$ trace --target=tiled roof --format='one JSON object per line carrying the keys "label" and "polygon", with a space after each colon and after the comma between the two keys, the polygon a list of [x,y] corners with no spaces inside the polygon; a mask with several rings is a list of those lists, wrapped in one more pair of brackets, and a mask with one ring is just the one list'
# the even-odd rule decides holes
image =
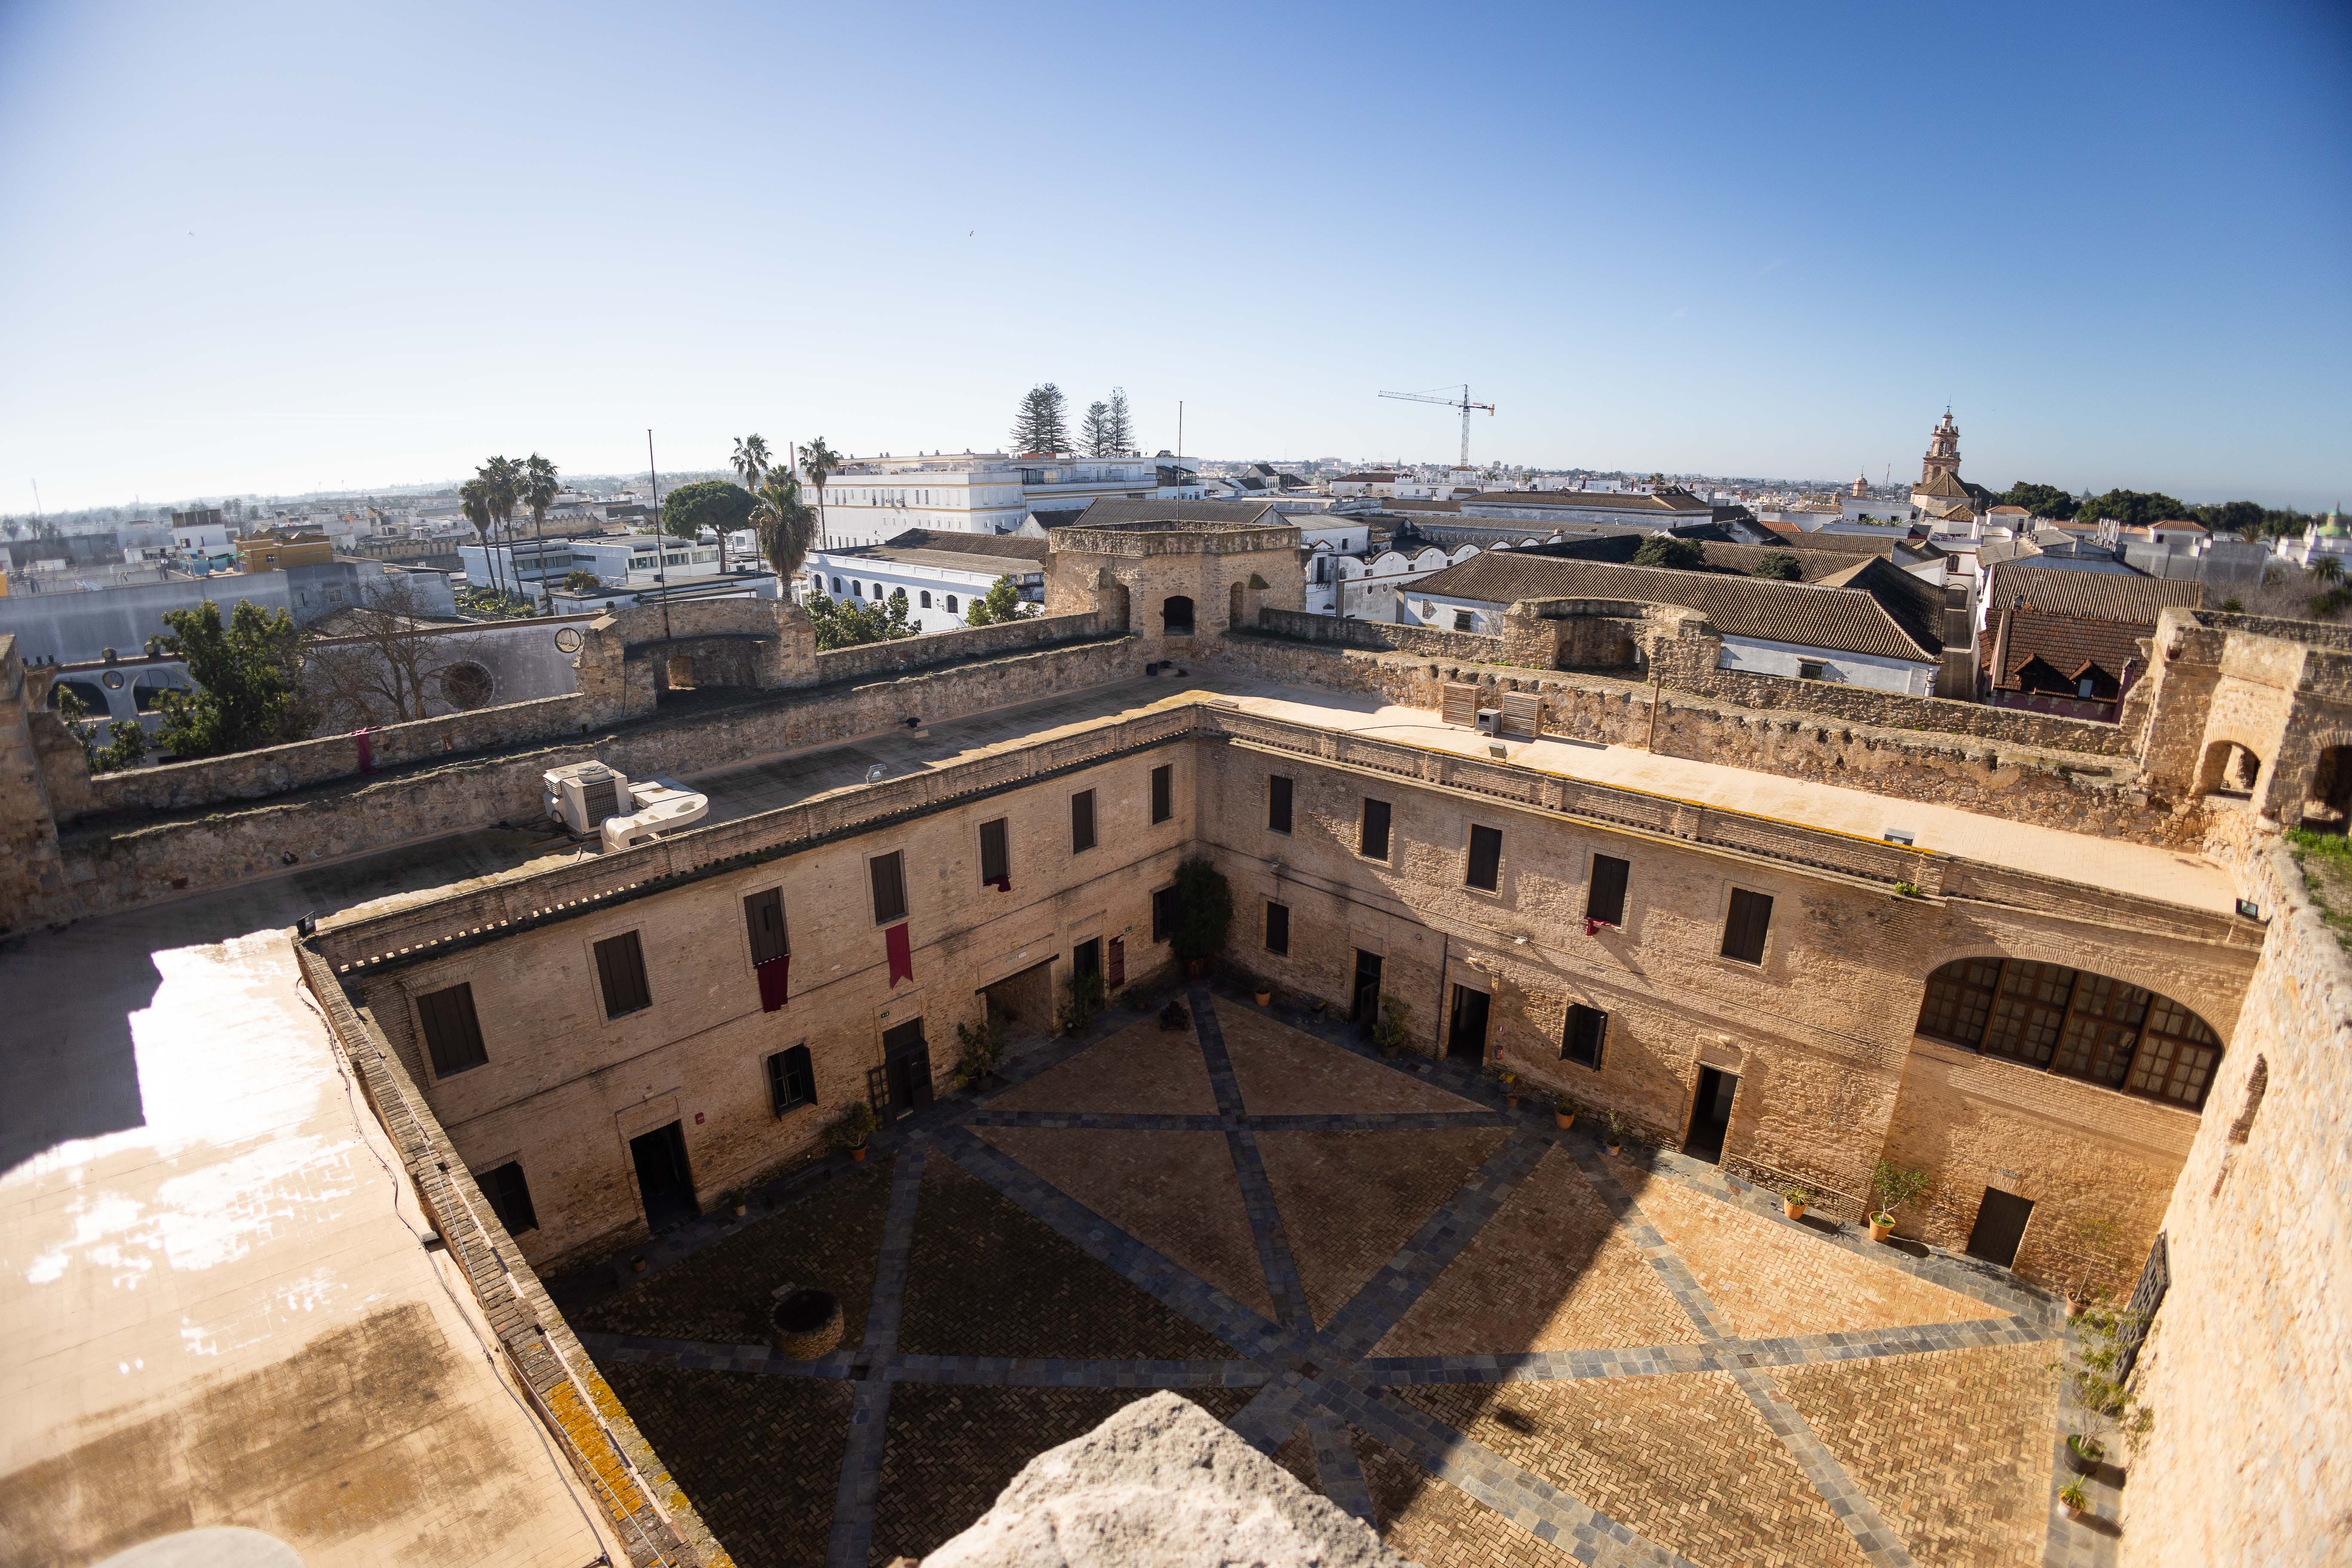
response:
{"label": "tiled roof", "polygon": [[1804,582],[1815,582],[1832,574],[1851,571],[1869,558],[1841,552],[1803,551],[1780,544],[1755,545],[1710,542],[1704,542],[1702,546],[1707,563],[1752,576],[1766,556],[1785,555],[1795,558]]}
{"label": "tiled roof", "polygon": [[1412,586],[1412,595],[1452,597],[1500,605],[1522,599],[1582,597],[1683,605],[1701,612],[1724,634],[1825,650],[1866,654],[1915,662],[1932,661],[1941,647],[1923,599],[1941,595],[1885,563],[1864,562],[1868,581],[1846,587],[1829,587],[1709,572],[1693,572],[1554,557],[1524,551],[1491,551],[1440,572]]}
{"label": "tiled roof", "polygon": [[1985,592],[1990,621],[2021,594],[2028,608],[2042,615],[2120,623],[2142,628],[2137,635],[2148,635],[2162,609],[2174,606],[2198,608],[2203,605],[2204,584],[2197,581],[2168,580],[2131,574],[2039,566],[2011,559],[1992,565]]}
{"label": "tiled roof", "polygon": [[908,551],[926,551],[964,554],[1017,557],[1040,563],[1049,558],[1050,541],[1014,534],[977,533],[910,528],[883,542],[890,549]]}
{"label": "tiled roof", "polygon": [[1569,510],[1647,511],[1679,513],[1705,510],[1712,517],[1713,508],[1685,490],[1668,489],[1650,493],[1559,491],[1501,491],[1483,493],[1464,504],[1508,506],[1517,508],[1552,508]]}
{"label": "tiled roof", "polygon": [[1391,499],[1386,501],[1384,510],[1394,511],[1409,510],[1454,513],[1459,514],[1462,503],[1458,500],[1447,500]]}
{"label": "tiled roof", "polygon": [[1791,524],[1769,525],[1791,549],[1853,555],[1872,555],[1891,559],[1897,537],[1892,531],[1866,535],[1803,531]]}
{"label": "tiled roof", "polygon": [[[2072,682],[2095,668],[2110,682],[2120,681],[2126,663],[2136,661],[2144,671],[2146,656],[2137,645],[2153,628],[2127,623],[2027,611],[2009,616],[2010,638],[2000,670],[1993,670],[2002,616],[1995,614],[1979,637],[1979,658],[1998,689],[2025,690],[2019,673],[2036,658]],[[2090,576],[2098,574],[2066,573],[2053,575]]]}
{"label": "tiled roof", "polygon": [[1077,526],[1098,527],[1143,522],[1173,521],[1254,524],[1277,522],[1273,501],[1261,500],[1127,500],[1119,497],[1095,500],[1077,519]]}
{"label": "tiled roof", "polygon": [[[993,578],[1004,575],[1023,576],[1044,571],[1044,561],[1000,554],[969,552],[948,550],[900,549],[886,544],[843,552],[825,552],[833,563],[855,559],[958,572]],[[1045,541],[1031,542],[1044,546]]]}

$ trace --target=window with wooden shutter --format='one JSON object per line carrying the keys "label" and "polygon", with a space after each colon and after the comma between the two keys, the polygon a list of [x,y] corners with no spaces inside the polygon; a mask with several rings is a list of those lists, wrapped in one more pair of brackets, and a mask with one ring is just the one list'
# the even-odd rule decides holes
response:
{"label": "window with wooden shutter", "polygon": [[1292,831],[1293,820],[1294,781],[1286,775],[1269,774],[1268,779],[1267,809],[1267,826],[1270,831],[1287,835]]}
{"label": "window with wooden shutter", "polygon": [[1733,889],[1727,912],[1721,951],[1722,955],[1747,963],[1762,963],[1773,901],[1770,896],[1742,889]]}
{"label": "window with wooden shutter", "polygon": [[771,889],[744,898],[744,910],[752,963],[756,966],[784,956],[789,952],[780,889]]}
{"label": "window with wooden shutter", "polygon": [[1385,862],[1390,858],[1391,817],[1391,802],[1366,797],[1362,802],[1360,830],[1360,854],[1370,859]]}
{"label": "window with wooden shutter", "polygon": [[1172,763],[1152,768],[1150,775],[1150,822],[1155,825],[1170,820],[1172,816]]}
{"label": "window with wooden shutter", "polygon": [[1608,1015],[1603,1011],[1579,1004],[1568,1007],[1562,1039],[1561,1059],[1597,1070],[1601,1066]]}
{"label": "window with wooden shutter", "polygon": [[649,1007],[650,996],[638,931],[630,931],[595,943],[593,947],[606,1016],[613,1018]]}
{"label": "window with wooden shutter", "polygon": [[417,997],[416,1006],[428,1054],[436,1077],[444,1077],[487,1062],[487,1056],[468,984],[462,984]]}
{"label": "window with wooden shutter", "polygon": [[1267,951],[1277,955],[1287,955],[1289,949],[1290,911],[1286,905],[1269,901],[1265,906],[1265,944]]}
{"label": "window with wooden shutter", "polygon": [[766,1058],[773,1113],[780,1118],[797,1107],[815,1103],[813,1065],[809,1050],[805,1046],[797,1046],[771,1055]]}
{"label": "window with wooden shutter", "polygon": [[1497,890],[1499,886],[1499,865],[1502,845],[1502,835],[1499,829],[1482,826],[1472,826],[1469,836],[1469,849],[1465,879],[1466,886],[1484,890]]}
{"label": "window with wooden shutter", "polygon": [[980,879],[984,885],[997,885],[1010,882],[1008,820],[1000,818],[982,823],[980,826]]}
{"label": "window with wooden shutter", "polygon": [[869,866],[874,917],[876,924],[888,924],[906,918],[908,907],[901,851],[871,858]]}
{"label": "window with wooden shutter", "polygon": [[1070,801],[1072,845],[1073,853],[1083,853],[1095,847],[1097,843],[1095,811],[1096,794],[1092,789],[1073,795]]}
{"label": "window with wooden shutter", "polygon": [[476,1180],[500,1224],[511,1237],[537,1228],[537,1220],[523,1172],[519,1162],[509,1162],[477,1175]]}
{"label": "window with wooden shutter", "polygon": [[1619,927],[1623,925],[1626,896],[1630,868],[1625,859],[1596,853],[1592,858],[1591,871],[1585,918],[1590,921]]}

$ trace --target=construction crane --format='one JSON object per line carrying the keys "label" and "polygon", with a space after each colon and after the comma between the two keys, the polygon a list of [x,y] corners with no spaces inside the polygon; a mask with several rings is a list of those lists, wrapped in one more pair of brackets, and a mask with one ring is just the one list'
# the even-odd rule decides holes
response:
{"label": "construction crane", "polygon": [[[1468,384],[1463,384],[1456,396],[1451,387],[1416,393],[1380,392],[1379,396],[1385,398],[1438,405],[1459,409],[1462,416],[1462,433],[1459,466],[1465,470],[1469,466],[1469,436],[1470,416],[1474,410],[1483,410],[1493,416],[1495,405],[1470,401]],[[1442,392],[1448,395],[1436,395]]]}

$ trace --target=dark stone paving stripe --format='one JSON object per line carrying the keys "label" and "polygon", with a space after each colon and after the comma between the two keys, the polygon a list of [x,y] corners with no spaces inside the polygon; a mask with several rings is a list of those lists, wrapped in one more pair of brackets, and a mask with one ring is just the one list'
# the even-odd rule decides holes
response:
{"label": "dark stone paving stripe", "polygon": [[1228,1426],[1260,1452],[1272,1455],[1301,1423],[1302,1380],[1297,1373],[1286,1370],[1276,1373],[1259,1394],[1229,1421]]}
{"label": "dark stone paving stripe", "polygon": [[1251,1361],[1063,1359],[900,1356],[888,1363],[884,1373],[890,1381],[999,1386],[1133,1388],[1258,1387],[1269,1380],[1268,1369]]}
{"label": "dark stone paving stripe", "polygon": [[1206,985],[1196,982],[1190,986],[1188,995],[1196,1037],[1200,1044],[1221,1116],[1237,1121],[1247,1114],[1213,1007],[1212,994]]}
{"label": "dark stone paving stripe", "polygon": [[1517,1135],[1506,1141],[1423,1225],[1418,1232],[1334,1317],[1316,1338],[1317,1352],[1332,1360],[1353,1360],[1371,1349],[1403,1316],[1499,1209],[1504,1201],[1532,1171],[1549,1145],[1543,1141]]}
{"label": "dark stone paving stripe", "polygon": [[1339,1113],[1244,1116],[1241,1123],[1257,1131],[1373,1131],[1447,1130],[1468,1127],[1517,1127],[1521,1119],[1513,1112],[1474,1109],[1461,1111],[1382,1112]]}
{"label": "dark stone paving stripe", "polygon": [[843,1349],[812,1360],[787,1359],[765,1346],[726,1345],[694,1342],[651,1339],[644,1336],[588,1333],[577,1336],[595,1361],[735,1372],[761,1375],[838,1380],[856,1378],[866,1352]]}
{"label": "dark stone paving stripe", "polygon": [[1218,1131],[1231,1125],[1231,1119],[1216,1115],[991,1110],[983,1107],[971,1111],[963,1119],[963,1125],[974,1127],[1017,1127],[1058,1130]]}
{"label": "dark stone paving stripe", "polygon": [[983,1107],[970,1110],[961,1120],[965,1125],[1111,1131],[1220,1131],[1241,1129],[1255,1131],[1444,1130],[1463,1127],[1520,1125],[1516,1113],[1473,1109],[1456,1112],[1346,1112],[1275,1115],[1200,1115],[995,1110]]}
{"label": "dark stone paving stripe", "polygon": [[1313,1446],[1321,1489],[1328,1500],[1377,1531],[1378,1517],[1353,1443],[1345,1423],[1320,1410],[1310,1415],[1306,1425]]}
{"label": "dark stone paving stripe", "polygon": [[1785,1399],[1769,1378],[1745,1369],[1733,1371],[1732,1377],[1872,1563],[1881,1568],[1914,1568],[1914,1560],[1895,1531],[1820,1440],[1793,1405]]}
{"label": "dark stone paving stripe", "polygon": [[1195,1033],[1220,1107],[1231,1128],[1225,1135],[1262,1270],[1280,1322],[1300,1335],[1311,1335],[1315,1328],[1283,1220],[1253,1133],[1238,1126],[1244,1109],[1234,1074],[1207,988],[1197,984],[1189,992]]}
{"label": "dark stone paving stripe", "polygon": [[[869,1373],[856,1383],[851,1419],[828,1543],[828,1568],[866,1568],[885,1446],[889,1383]],[[895,1355],[917,1210],[928,1151],[919,1141],[903,1150],[894,1169],[864,1343],[855,1353],[855,1363],[877,1368]]]}
{"label": "dark stone paving stripe", "polygon": [[1279,1328],[1180,1267],[967,1131],[958,1128],[940,1136],[940,1152],[1113,1271],[1253,1360],[1277,1362],[1302,1347],[1297,1336]]}

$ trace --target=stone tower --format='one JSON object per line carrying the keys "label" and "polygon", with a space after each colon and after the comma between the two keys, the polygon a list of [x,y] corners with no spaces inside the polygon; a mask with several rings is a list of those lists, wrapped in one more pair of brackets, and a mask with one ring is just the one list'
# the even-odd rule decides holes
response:
{"label": "stone tower", "polygon": [[1941,421],[1932,433],[1930,444],[1924,458],[1920,483],[1923,488],[1932,484],[1938,474],[1948,474],[1956,478],[1960,463],[1958,442],[1959,435],[1948,406]]}

